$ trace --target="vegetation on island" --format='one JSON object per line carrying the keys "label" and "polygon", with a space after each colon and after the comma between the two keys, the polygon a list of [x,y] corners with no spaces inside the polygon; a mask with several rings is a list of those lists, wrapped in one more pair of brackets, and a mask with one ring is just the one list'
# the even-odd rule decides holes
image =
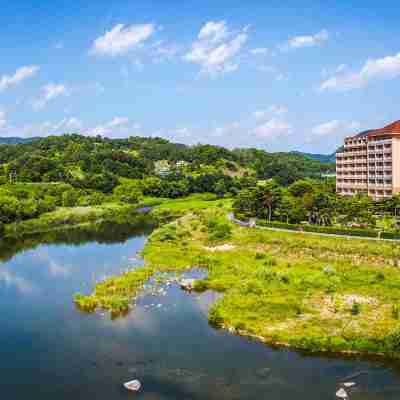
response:
{"label": "vegetation on island", "polygon": [[209,322],[218,327],[230,328],[240,334],[252,336],[270,344],[285,345],[313,351],[380,353],[396,358],[400,353],[400,279],[397,266],[399,256],[396,246],[389,242],[368,242],[357,239],[348,240],[337,238],[312,236],[245,228],[232,224],[226,217],[228,205],[216,204],[210,209],[191,212],[172,222],[162,225],[151,234],[143,252],[145,266],[97,284],[92,295],[76,295],[75,302],[84,310],[93,311],[99,307],[110,310],[115,314],[127,312],[147,280],[158,272],[180,272],[194,268],[205,268],[208,273],[207,278],[196,282],[196,290],[210,289],[223,293],[222,298],[213,305],[209,313]]}

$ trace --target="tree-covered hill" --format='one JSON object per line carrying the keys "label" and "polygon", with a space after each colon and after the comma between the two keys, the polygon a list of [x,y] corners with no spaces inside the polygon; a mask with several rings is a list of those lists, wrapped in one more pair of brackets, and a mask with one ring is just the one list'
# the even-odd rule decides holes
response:
{"label": "tree-covered hill", "polygon": [[12,137],[0,137],[0,145],[3,144],[14,144],[29,143],[35,140],[37,140],[40,138],[30,138]]}
{"label": "tree-covered hill", "polygon": [[257,179],[275,178],[280,184],[286,185],[305,177],[318,177],[323,173],[333,169],[333,165],[313,160],[300,154],[290,153],[271,153],[255,149],[236,149],[232,151],[225,148],[211,145],[202,145],[188,146],[183,144],[173,143],[161,138],[132,137],[125,139],[113,139],[75,135],[52,136],[18,144],[0,146],[0,172],[3,181],[13,179],[19,182],[65,182],[79,187],[95,189],[106,192],[112,190],[119,178],[141,179],[154,176],[161,176],[167,180],[177,180],[184,176],[189,179],[197,175],[220,175],[232,179],[241,179],[245,177],[253,177]]}
{"label": "tree-covered hill", "polygon": [[300,155],[308,158],[314,160],[319,161],[323,163],[335,163],[336,161],[336,152],[335,152],[331,154],[322,154],[310,153],[298,152],[296,151],[291,153],[295,154]]}

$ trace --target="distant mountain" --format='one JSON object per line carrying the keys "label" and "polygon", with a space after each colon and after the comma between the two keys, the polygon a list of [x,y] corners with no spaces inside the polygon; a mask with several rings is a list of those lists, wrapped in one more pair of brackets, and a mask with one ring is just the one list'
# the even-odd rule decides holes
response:
{"label": "distant mountain", "polygon": [[0,137],[0,144],[17,144],[32,143],[30,142],[40,139],[37,137],[28,138],[14,137]]}
{"label": "distant mountain", "polygon": [[331,154],[319,154],[307,153],[295,151],[291,153],[300,155],[310,159],[319,161],[323,163],[335,163],[336,161],[336,152]]}

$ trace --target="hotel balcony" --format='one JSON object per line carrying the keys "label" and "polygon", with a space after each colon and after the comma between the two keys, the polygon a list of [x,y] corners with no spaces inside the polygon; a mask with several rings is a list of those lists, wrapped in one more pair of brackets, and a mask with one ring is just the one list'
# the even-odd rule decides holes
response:
{"label": "hotel balcony", "polygon": [[368,185],[365,183],[337,183],[337,189],[344,188],[365,189],[367,189]]}

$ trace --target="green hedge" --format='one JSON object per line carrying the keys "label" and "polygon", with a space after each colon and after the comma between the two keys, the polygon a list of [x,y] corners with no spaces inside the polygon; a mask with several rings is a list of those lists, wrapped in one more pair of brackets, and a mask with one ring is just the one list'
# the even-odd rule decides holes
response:
{"label": "green hedge", "polygon": [[303,231],[331,234],[344,235],[351,236],[370,237],[374,238],[378,237],[378,232],[374,230],[368,229],[360,229],[342,228],[338,227],[318,226],[307,226],[307,225],[303,227]]}
{"label": "green hedge", "polygon": [[372,237],[378,237],[378,232],[374,230],[366,229],[355,229],[332,227],[327,226],[311,225],[303,225],[289,224],[280,222],[276,222],[258,221],[256,225],[262,226],[281,229],[285,229],[297,231],[301,231],[321,233],[330,234],[345,235],[349,236]]}
{"label": "green hedge", "polygon": [[400,240],[400,231],[396,231],[398,232],[384,232],[381,234],[381,238],[384,239],[395,239]]}
{"label": "green hedge", "polygon": [[257,225],[260,226],[270,227],[272,228],[285,229],[298,231],[301,230],[302,226],[301,225],[291,224],[280,222],[273,222],[275,221],[270,222],[262,220],[257,220]]}

